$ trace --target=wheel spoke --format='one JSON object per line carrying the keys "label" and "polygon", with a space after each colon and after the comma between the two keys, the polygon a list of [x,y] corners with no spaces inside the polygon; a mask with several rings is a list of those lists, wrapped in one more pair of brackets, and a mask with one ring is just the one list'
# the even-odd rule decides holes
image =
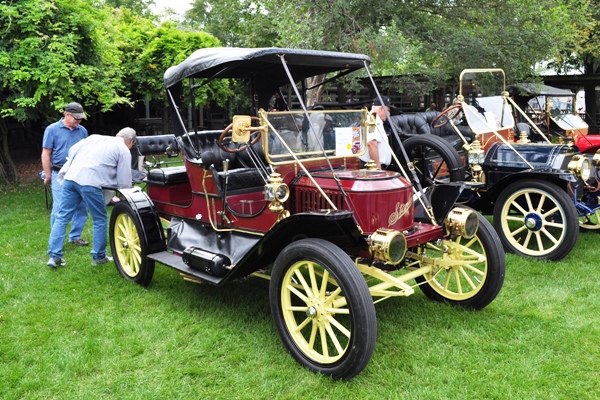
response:
{"label": "wheel spoke", "polygon": [[[524,194],[528,208],[529,210],[533,211],[534,209],[532,202],[531,197],[529,192],[524,193]],[[525,213],[523,214],[528,214],[526,213]]]}
{"label": "wheel spoke", "polygon": [[558,244],[560,242],[546,229],[542,229],[540,232],[544,234],[549,240],[553,242],[554,245]]}
{"label": "wheel spoke", "polygon": [[533,233],[532,231],[528,231],[527,234],[527,235],[523,243],[523,247],[528,248],[529,248],[529,243],[532,237]]}
{"label": "wheel spoke", "polygon": [[293,285],[289,284],[286,286],[288,290],[293,293],[300,298],[303,302],[308,303],[309,301],[310,300]]}
{"label": "wheel spoke", "polygon": [[459,271],[460,273],[467,282],[471,288],[471,289],[475,289],[476,287],[476,286],[473,282],[470,277],[466,272],[464,268],[460,268]]}
{"label": "wheel spoke", "polygon": [[349,338],[351,334],[350,331],[339,322],[331,315],[327,315],[327,319],[330,323],[332,325],[336,327],[342,334],[348,338]]}
{"label": "wheel spoke", "polygon": [[560,208],[557,206],[555,206],[555,207],[548,211],[544,213],[541,213],[542,218],[545,220],[548,216],[558,212],[559,214],[560,212]]}
{"label": "wheel spoke", "polygon": [[331,324],[325,324],[325,329],[327,332],[330,339],[337,351],[337,354],[342,354],[344,350],[337,337],[337,336],[333,330]]}
{"label": "wheel spoke", "polygon": [[536,232],[534,233],[537,240],[538,248],[538,250],[542,250],[545,249],[544,244],[543,246],[542,238],[540,232]]}
{"label": "wheel spoke", "polygon": [[[305,292],[307,297],[309,298],[313,297],[312,291],[305,279],[303,275],[299,269],[298,268],[295,272],[296,277],[300,283]],[[308,263],[307,264],[309,269],[312,269],[312,264]]]}
{"label": "wheel spoke", "polygon": [[329,357],[329,351],[327,343],[327,333],[325,328],[322,324],[318,324],[320,335],[322,354],[325,357]]}
{"label": "wheel spoke", "polygon": [[[514,207],[517,210],[524,216],[528,214],[528,211],[523,208],[515,199],[513,202],[511,202],[508,209],[510,209],[510,207]],[[529,204],[530,208],[531,210],[531,204]]]}

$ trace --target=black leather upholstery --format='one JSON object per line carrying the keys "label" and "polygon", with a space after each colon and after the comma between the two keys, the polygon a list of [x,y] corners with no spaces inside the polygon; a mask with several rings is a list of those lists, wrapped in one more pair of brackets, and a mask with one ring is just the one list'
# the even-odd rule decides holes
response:
{"label": "black leather upholstery", "polygon": [[[216,183],[220,193],[225,185],[225,174],[223,170],[225,160],[229,160],[229,169],[227,175],[227,191],[230,192],[255,187],[262,187],[265,183],[260,174],[244,151],[237,153],[229,153],[222,150],[218,145],[218,140],[222,131],[218,131],[203,131],[176,138],[172,135],[143,136],[137,138],[137,143],[140,154],[145,155],[164,153],[169,149],[176,152],[181,151],[186,159],[195,164],[204,165],[203,154],[206,161],[211,164],[205,167],[210,168],[217,179]],[[147,179],[149,183],[164,185],[187,182],[188,178],[185,166],[152,169],[148,174]],[[257,150],[260,157],[264,158],[260,142],[252,146]]]}
{"label": "black leather upholstery", "polygon": [[[420,113],[395,115],[390,116],[390,124],[394,124],[398,130],[401,140],[417,135],[424,134],[432,134],[443,138],[449,142],[455,149],[460,150],[464,143],[460,137],[449,124],[441,127],[435,128],[431,125],[433,121],[440,113],[439,111],[429,111]],[[472,138],[472,134],[469,127],[458,126],[458,128],[466,139],[470,142]]]}

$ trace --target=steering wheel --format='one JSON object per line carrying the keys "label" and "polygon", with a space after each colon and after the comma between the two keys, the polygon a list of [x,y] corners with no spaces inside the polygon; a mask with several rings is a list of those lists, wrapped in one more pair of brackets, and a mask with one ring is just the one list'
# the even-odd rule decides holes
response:
{"label": "steering wheel", "polygon": [[[461,104],[456,104],[445,109],[432,121],[431,126],[434,128],[440,128],[444,126],[449,123],[450,119],[452,119],[460,112]],[[438,123],[443,117],[443,121]],[[452,114],[451,111],[455,111]]]}
{"label": "steering wheel", "polygon": [[[234,142],[231,134],[233,123],[225,128],[219,137],[217,145],[224,151],[228,153],[235,153],[243,151],[247,149],[249,143]],[[257,130],[250,134],[250,145],[257,143],[261,136],[261,131]],[[251,116],[251,120],[256,121],[260,121],[260,118]],[[232,143],[238,143],[234,145],[243,144],[239,147],[230,147]]]}

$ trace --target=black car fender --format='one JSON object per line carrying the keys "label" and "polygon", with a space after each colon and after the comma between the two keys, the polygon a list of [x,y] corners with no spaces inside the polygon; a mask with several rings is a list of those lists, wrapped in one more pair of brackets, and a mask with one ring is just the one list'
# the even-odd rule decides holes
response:
{"label": "black car fender", "polygon": [[147,194],[140,187],[131,187],[133,188],[118,189],[117,192],[121,201],[126,201],[131,207],[142,226],[141,234],[148,245],[148,253],[153,253],[166,250],[166,244],[164,232],[159,215],[152,201]]}

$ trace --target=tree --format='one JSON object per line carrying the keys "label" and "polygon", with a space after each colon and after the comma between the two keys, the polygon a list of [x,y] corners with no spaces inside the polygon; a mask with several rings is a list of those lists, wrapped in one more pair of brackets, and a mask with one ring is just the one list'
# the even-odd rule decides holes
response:
{"label": "tree", "polygon": [[[425,93],[445,82],[451,77],[457,78],[462,69],[478,67],[499,67],[505,69],[508,78],[515,81],[535,75],[535,63],[553,58],[573,40],[577,33],[572,22],[586,20],[585,8],[579,0],[507,0],[500,2],[483,2],[477,0],[290,0],[283,2],[276,0],[227,0],[227,6],[221,8],[218,1],[195,0],[193,9],[187,15],[188,23],[199,23],[210,33],[225,32],[232,38],[224,43],[244,43],[246,37],[253,32],[254,41],[279,46],[365,53],[373,59],[373,72],[377,75],[392,75],[409,81],[413,90]],[[428,77],[426,86],[411,77]]]}
{"label": "tree", "polygon": [[88,1],[76,0],[20,0],[0,3],[0,28],[3,38],[0,42],[0,128],[2,147],[0,154],[0,180],[8,182],[17,181],[17,172],[9,152],[7,118],[13,118],[22,123],[28,120],[39,120],[52,115],[54,119],[57,111],[70,101],[78,101],[85,105],[98,105],[100,110],[106,111],[116,104],[128,103],[128,94],[122,85],[123,71],[120,67],[120,54],[113,42],[112,14]]}
{"label": "tree", "polygon": [[[167,106],[163,80],[164,72],[170,67],[181,62],[197,49],[202,48],[219,46],[220,42],[217,38],[205,32],[187,30],[180,27],[173,21],[168,21],[157,26],[150,20],[144,18],[122,9],[118,29],[120,33],[120,38],[117,42],[117,46],[123,54],[122,68],[126,71],[125,86],[137,97],[133,100],[143,99],[147,101],[158,101]],[[222,84],[215,83],[198,89],[196,93],[197,105],[206,103],[209,91],[216,97],[226,98],[229,93],[227,87]],[[168,121],[167,107],[163,107],[163,125]]]}
{"label": "tree", "polygon": [[135,14],[148,18],[152,18],[153,16],[152,11],[149,7],[155,4],[153,0],[104,0],[104,4],[109,7],[117,9],[120,8],[126,8],[130,10]]}
{"label": "tree", "polygon": [[560,73],[565,74],[574,69],[583,71],[585,97],[586,117],[586,122],[591,126],[593,126],[596,134],[598,129],[595,122],[595,117],[597,108],[596,101],[596,85],[598,87],[600,71],[600,0],[589,0],[585,9],[588,13],[586,18],[578,19],[574,20],[573,22],[577,29],[578,33],[572,40],[569,46],[562,50],[559,55],[548,64]]}

